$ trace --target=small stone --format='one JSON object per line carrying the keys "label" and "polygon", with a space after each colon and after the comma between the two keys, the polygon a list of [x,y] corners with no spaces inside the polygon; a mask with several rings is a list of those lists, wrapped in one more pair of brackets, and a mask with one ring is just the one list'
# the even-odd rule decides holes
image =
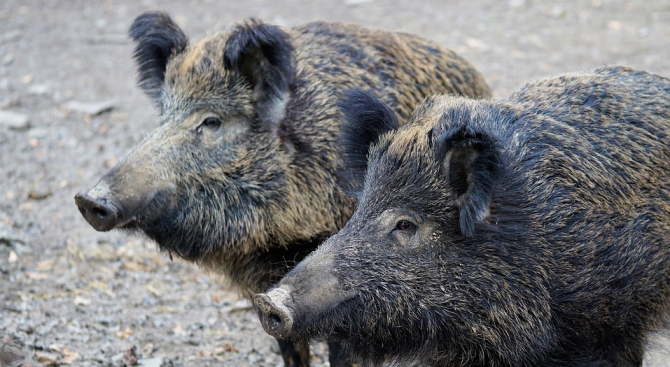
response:
{"label": "small stone", "polygon": [[14,55],[10,53],[10,54],[5,55],[2,59],[2,64],[3,66],[7,66],[11,65],[14,61]]}
{"label": "small stone", "polygon": [[32,82],[34,79],[34,74],[30,73],[25,75],[20,78],[20,82],[24,84],[28,84]]}
{"label": "small stone", "polygon": [[30,86],[28,89],[28,93],[32,95],[44,95],[48,93],[49,93],[49,88],[47,85],[43,84],[37,84]]}
{"label": "small stone", "polygon": [[13,30],[0,35],[0,44],[13,41],[21,37],[21,32],[18,30]]}
{"label": "small stone", "polygon": [[21,237],[13,228],[6,224],[2,221],[0,221],[0,244],[3,244],[14,247],[14,250],[17,250],[17,253],[21,254],[23,252],[19,250],[21,249],[16,248],[16,245],[21,244],[25,244]]}
{"label": "small stone", "polygon": [[49,130],[45,128],[33,128],[28,132],[28,136],[31,138],[37,139],[41,139],[45,138],[49,136]]}
{"label": "small stone", "polygon": [[359,5],[368,4],[374,2],[374,0],[343,0],[344,4],[350,6],[355,6]]}
{"label": "small stone", "polygon": [[112,110],[115,106],[115,101],[109,100],[107,101],[95,102],[91,102],[71,101],[66,104],[65,108],[71,111],[83,113],[90,116],[94,116]]}
{"label": "small stone", "polygon": [[58,364],[58,361],[60,357],[60,354],[56,353],[52,353],[43,351],[36,351],[35,354],[37,362],[44,366],[53,366]]}
{"label": "small stone", "polygon": [[163,360],[162,358],[149,358],[147,359],[143,359],[139,360],[138,366],[145,367],[161,367]]}
{"label": "small stone", "polygon": [[4,126],[14,130],[23,130],[29,128],[29,120],[28,116],[20,113],[9,111],[0,111],[0,126]]}
{"label": "small stone", "polygon": [[621,21],[616,20],[612,20],[607,23],[609,29],[612,30],[616,31],[621,30],[621,29],[623,25]]}
{"label": "small stone", "polygon": [[92,300],[88,298],[85,298],[80,296],[76,296],[74,300],[74,304],[77,305],[82,306],[86,306],[91,304]]}
{"label": "small stone", "polygon": [[10,80],[7,78],[2,78],[4,79],[0,79],[0,90],[3,90],[8,91],[12,89],[12,85]]}

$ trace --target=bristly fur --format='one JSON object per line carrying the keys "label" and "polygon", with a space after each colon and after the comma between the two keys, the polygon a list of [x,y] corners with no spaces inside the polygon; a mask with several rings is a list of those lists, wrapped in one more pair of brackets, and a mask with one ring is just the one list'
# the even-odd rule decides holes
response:
{"label": "bristly fur", "polygon": [[[117,210],[103,228],[119,228],[142,233],[157,242],[161,249],[197,264],[225,279],[246,298],[266,290],[345,223],[353,211],[355,201],[336,187],[336,171],[340,162],[336,141],[342,119],[336,100],[343,90],[355,88],[372,91],[399,117],[405,118],[426,95],[444,93],[479,98],[490,97],[490,91],[480,73],[464,59],[444,47],[409,34],[367,29],[353,24],[314,22],[287,29],[251,19],[224,32],[214,32],[189,45],[183,32],[163,13],[152,12],[140,16],[131,27],[131,36],[135,41],[139,85],[161,109],[160,125],[91,190],[89,203],[104,202]],[[310,351],[298,347],[291,354],[285,342],[281,350],[290,354],[285,362],[299,366]],[[342,365],[336,354],[330,365]]]}
{"label": "bristly fur", "polygon": [[367,165],[368,149],[382,135],[387,132],[396,130],[400,125],[395,114],[390,108],[371,93],[359,90],[350,90],[342,93],[338,106],[343,116],[343,121],[338,140],[338,151],[343,163],[338,171],[338,182],[342,188],[352,196],[356,196],[360,194]]}
{"label": "bristly fur", "polygon": [[188,39],[181,29],[177,26],[165,12],[147,12],[136,18],[130,28],[129,34],[136,44],[134,55],[135,60],[138,66],[138,84],[153,101],[158,104],[168,61],[170,57],[184,50],[188,43]]}
{"label": "bristly fur", "polygon": [[281,329],[282,335],[301,340],[320,338],[341,340],[364,366],[400,365],[480,367],[610,367],[642,365],[648,336],[663,327],[670,313],[670,95],[670,79],[623,67],[613,67],[533,81],[501,101],[480,101],[450,96],[429,97],[417,108],[408,123],[371,144],[360,203],[347,224],[282,279],[266,296],[295,322]]}

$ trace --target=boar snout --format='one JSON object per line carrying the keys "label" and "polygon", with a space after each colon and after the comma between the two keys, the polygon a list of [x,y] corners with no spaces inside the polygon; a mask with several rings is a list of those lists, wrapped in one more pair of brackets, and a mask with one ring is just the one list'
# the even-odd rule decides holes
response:
{"label": "boar snout", "polygon": [[176,187],[173,183],[163,179],[156,174],[151,165],[142,163],[143,157],[132,156],[108,171],[93,188],[78,193],[75,197],[75,202],[82,215],[91,226],[98,231],[109,231],[116,228],[135,229],[141,221],[143,226],[173,209],[176,201]]}
{"label": "boar snout", "polygon": [[292,331],[294,317],[291,309],[284,304],[284,302],[290,294],[285,290],[281,288],[277,288],[266,294],[257,294],[254,298],[254,302],[259,318],[264,329],[267,333],[279,339],[289,339]]}
{"label": "boar snout", "polygon": [[75,202],[80,212],[85,219],[92,227],[98,231],[108,231],[116,227],[119,222],[119,212],[116,206],[105,196],[93,196],[94,189],[89,192],[90,193],[80,192],[75,197]]}

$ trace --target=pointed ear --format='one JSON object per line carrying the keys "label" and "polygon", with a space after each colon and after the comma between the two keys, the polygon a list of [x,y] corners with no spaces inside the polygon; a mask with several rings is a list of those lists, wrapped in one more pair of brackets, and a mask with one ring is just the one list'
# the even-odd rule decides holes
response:
{"label": "pointed ear", "polygon": [[224,55],[224,65],[226,69],[238,73],[251,85],[258,115],[260,120],[277,123],[285,116],[285,106],[289,96],[289,88],[294,79],[295,71],[293,64],[293,48],[286,33],[276,26],[265,24],[257,20],[252,20],[247,23],[239,26],[233,31],[226,43]]}
{"label": "pointed ear", "polygon": [[457,204],[459,208],[459,223],[462,234],[468,237],[474,236],[474,229],[476,221],[483,221],[489,214],[492,191],[501,169],[501,151],[495,139],[485,132],[477,131],[467,126],[461,126],[447,131],[440,136],[436,150],[438,154],[437,159],[443,162],[443,171],[447,175],[450,187],[457,197]]}
{"label": "pointed ear", "polygon": [[187,37],[165,12],[146,12],[135,19],[129,31],[130,36],[136,44],[134,55],[138,69],[138,84],[151,99],[158,103],[164,80],[167,63],[171,56],[184,50],[188,43]]}
{"label": "pointed ear", "polygon": [[369,148],[373,143],[377,142],[380,136],[387,132],[397,130],[399,125],[396,115],[387,105],[370,93],[359,90],[350,90],[344,92],[341,96],[338,106],[344,118],[340,130],[338,141],[338,152],[342,160],[342,165],[339,170],[338,175],[339,184],[343,189],[353,195],[361,191],[367,166]]}

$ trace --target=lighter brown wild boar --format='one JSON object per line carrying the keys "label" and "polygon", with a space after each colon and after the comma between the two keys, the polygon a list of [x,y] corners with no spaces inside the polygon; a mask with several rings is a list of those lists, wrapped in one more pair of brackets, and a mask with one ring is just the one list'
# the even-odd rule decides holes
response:
{"label": "lighter brown wild boar", "polygon": [[[315,22],[293,28],[282,28],[252,19],[225,32],[213,33],[191,45],[183,32],[165,13],[150,12],[137,17],[129,32],[136,44],[135,57],[139,72],[139,85],[160,109],[160,125],[92,188],[74,197],[81,213],[97,231],[117,229],[143,233],[157,242],[160,248],[223,276],[246,297],[266,290],[325,239],[342,227],[353,211],[353,201],[337,189],[335,176],[339,160],[335,143],[342,117],[335,103],[340,91],[351,88],[366,89],[385,101],[402,120],[408,117],[416,104],[429,94],[446,93],[481,98],[491,95],[481,75],[467,61],[439,45],[408,34],[370,30],[355,25]],[[279,341],[286,366],[308,366],[309,350],[306,346]],[[339,354],[331,344],[331,366],[350,365]]]}

